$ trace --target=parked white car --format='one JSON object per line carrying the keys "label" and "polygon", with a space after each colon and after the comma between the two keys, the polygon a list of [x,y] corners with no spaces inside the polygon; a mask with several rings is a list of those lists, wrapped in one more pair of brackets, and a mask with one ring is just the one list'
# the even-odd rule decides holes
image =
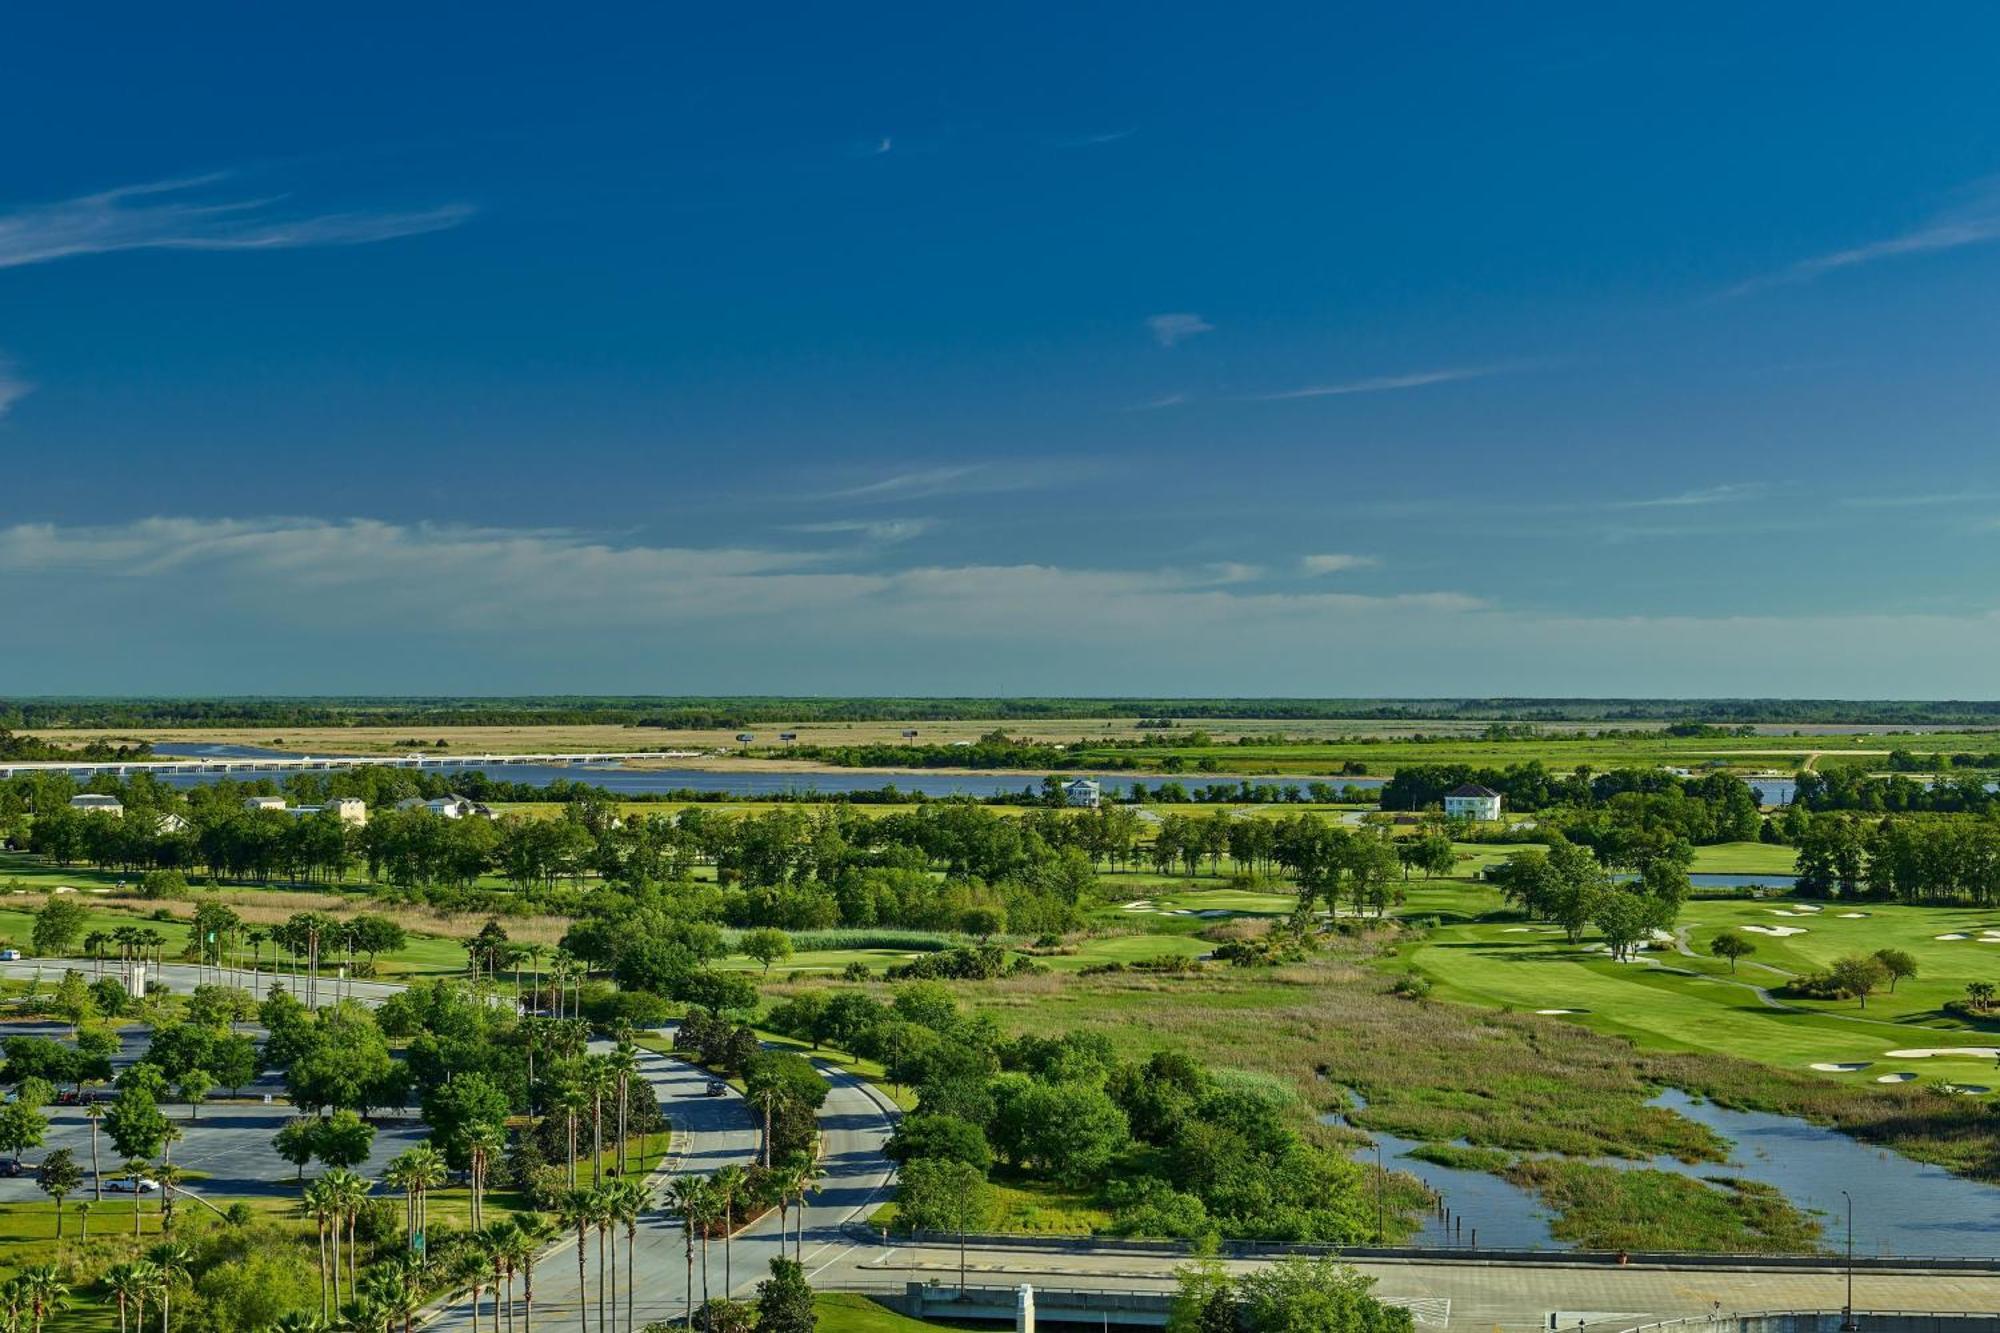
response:
{"label": "parked white car", "polygon": [[145,1177],[128,1177],[113,1178],[105,1183],[105,1190],[114,1193],[132,1193],[145,1194],[159,1190],[159,1183],[155,1180]]}

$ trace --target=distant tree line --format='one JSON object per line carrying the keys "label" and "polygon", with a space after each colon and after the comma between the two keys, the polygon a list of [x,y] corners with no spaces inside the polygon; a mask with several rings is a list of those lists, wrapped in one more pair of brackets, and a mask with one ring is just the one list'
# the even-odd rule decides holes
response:
{"label": "distant tree line", "polygon": [[234,698],[0,698],[0,726],[23,728],[133,727],[137,728],[407,726],[423,731],[453,726],[614,724],[682,729],[724,729],[773,723],[1081,719],[1457,720],[1555,722],[1674,720],[1691,724],[1860,724],[1898,726],[1974,725],[2000,722],[2000,701],[1967,701],[1468,697],[1440,698],[1202,698],[922,697],[790,698],[773,696],[335,697],[312,699]]}

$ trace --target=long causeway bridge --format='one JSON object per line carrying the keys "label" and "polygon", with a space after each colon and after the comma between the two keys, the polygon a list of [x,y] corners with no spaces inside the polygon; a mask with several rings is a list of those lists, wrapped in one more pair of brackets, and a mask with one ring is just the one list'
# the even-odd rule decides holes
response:
{"label": "long causeway bridge", "polygon": [[84,779],[103,772],[126,776],[141,772],[161,774],[227,774],[239,772],[280,772],[342,769],[368,766],[420,769],[520,766],[581,766],[639,759],[685,759],[703,756],[707,751],[650,751],[530,754],[424,754],[353,756],[210,756],[110,761],[0,761],[0,779],[39,771],[67,773]]}

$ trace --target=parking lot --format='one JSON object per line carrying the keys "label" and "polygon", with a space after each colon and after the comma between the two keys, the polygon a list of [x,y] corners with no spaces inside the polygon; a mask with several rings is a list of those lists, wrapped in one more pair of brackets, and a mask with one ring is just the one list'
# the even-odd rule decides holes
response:
{"label": "parking lot", "polygon": [[[283,1078],[269,1073],[243,1089],[240,1101],[219,1092],[199,1109],[199,1118],[190,1124],[185,1103],[162,1102],[162,1110],[186,1136],[171,1151],[174,1165],[202,1176],[185,1183],[193,1193],[226,1196],[292,1193],[297,1168],[277,1156],[270,1143],[275,1132],[296,1113],[283,1098]],[[53,1122],[42,1146],[23,1152],[24,1174],[15,1178],[0,1178],[0,1203],[46,1200],[34,1183],[32,1168],[51,1151],[68,1147],[87,1176],[90,1168],[90,1126],[81,1106],[50,1106],[44,1110]],[[413,1108],[370,1116],[377,1129],[369,1160],[354,1169],[375,1178],[392,1157],[427,1138],[427,1130]],[[138,1060],[151,1036],[146,1029],[128,1029],[121,1033],[124,1045],[113,1064],[120,1069]],[[69,1036],[65,1025],[51,1024],[7,1024],[3,1035]],[[107,1181],[119,1174],[120,1158],[109,1137],[99,1129],[100,1165]],[[89,1183],[74,1197],[88,1197]]]}

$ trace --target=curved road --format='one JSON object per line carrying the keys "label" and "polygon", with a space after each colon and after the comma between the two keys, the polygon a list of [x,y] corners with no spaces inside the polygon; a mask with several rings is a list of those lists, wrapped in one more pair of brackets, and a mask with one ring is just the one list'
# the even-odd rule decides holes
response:
{"label": "curved road", "polygon": [[[1623,1328],[1661,1318],[1771,1308],[1839,1308],[1842,1277],[1836,1272],[1590,1266],[1570,1263],[1504,1264],[1442,1260],[1360,1261],[1354,1265],[1378,1282],[1377,1295],[1411,1308],[1422,1328],[1547,1329],[1554,1315],[1564,1328]],[[959,1253],[949,1245],[910,1246],[857,1238],[845,1225],[866,1216],[888,1193],[894,1170],[881,1151],[894,1122],[895,1110],[878,1092],[838,1068],[822,1066],[833,1086],[821,1115],[827,1176],[804,1213],[803,1257],[808,1275],[823,1288],[900,1289],[907,1281],[956,1283]],[[1083,1245],[1060,1251],[980,1246],[968,1254],[968,1279],[972,1284],[1170,1290],[1183,1257],[1123,1253]],[[706,1097],[707,1074],[670,1057],[645,1053],[642,1068],[683,1136],[680,1169],[702,1173],[754,1158],[759,1134],[751,1110],[736,1096]],[[1856,1277],[1856,1306],[1866,1309],[2000,1309],[2000,1274],[1864,1272]],[[681,1227],[671,1216],[657,1211],[641,1220],[636,1262],[638,1322],[678,1319],[687,1306],[688,1282]],[[574,1238],[555,1245],[536,1265],[536,1312],[559,1331],[578,1316]],[[748,1297],[780,1248],[775,1212],[746,1227],[732,1243],[733,1296]],[[0,963],[0,976],[57,978],[66,962]],[[474,1317],[468,1300],[443,1307],[432,1327],[469,1331]],[[198,980],[193,965],[166,964],[155,975],[177,991]],[[710,1241],[708,1270],[710,1294],[723,1295],[723,1245]],[[402,988],[392,983],[356,982],[354,997],[375,1004]],[[492,1327],[494,1297],[482,1300],[478,1322]],[[274,979],[294,988],[290,976],[260,975],[260,994]],[[698,1301],[703,1273],[697,1244],[694,1289]],[[625,1265],[621,1241],[619,1319]],[[194,1139],[176,1157],[198,1150]]]}

